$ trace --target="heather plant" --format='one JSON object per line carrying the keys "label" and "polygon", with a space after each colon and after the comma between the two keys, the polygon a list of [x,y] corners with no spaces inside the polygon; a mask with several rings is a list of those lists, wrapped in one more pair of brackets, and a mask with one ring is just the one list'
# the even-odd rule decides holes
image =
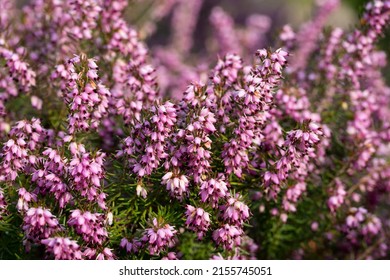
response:
{"label": "heather plant", "polygon": [[[209,46],[198,52],[192,52],[199,15],[205,0],[158,0],[145,14],[137,29],[127,22],[125,16],[135,4],[122,0],[77,0],[73,1],[33,0],[19,11],[12,1],[2,0],[0,7],[0,259],[308,259],[385,259],[389,257],[390,153],[390,90],[382,73],[387,65],[386,53],[377,46],[390,20],[390,0],[374,0],[365,6],[360,23],[348,30],[326,25],[326,20],[340,1],[319,1],[313,19],[295,30],[289,25],[283,26],[274,41],[268,41],[267,32],[271,29],[272,18],[257,14],[249,16],[244,26],[236,26],[233,18],[219,6],[213,7],[208,20],[213,30]],[[158,22],[172,14],[172,37],[166,45],[155,44],[149,49],[143,40],[158,32]]]}

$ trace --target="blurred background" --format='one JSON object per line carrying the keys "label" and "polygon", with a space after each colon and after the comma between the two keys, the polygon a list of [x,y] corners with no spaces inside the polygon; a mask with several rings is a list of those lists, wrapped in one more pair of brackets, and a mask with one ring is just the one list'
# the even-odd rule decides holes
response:
{"label": "blurred background", "polygon": [[[194,35],[195,40],[193,50],[199,50],[203,48],[203,44],[205,40],[212,32],[209,19],[214,7],[219,6],[232,17],[236,26],[245,26],[247,17],[254,14],[259,14],[268,16],[271,20],[271,28],[267,33],[269,37],[267,41],[270,42],[274,41],[272,37],[277,35],[281,29],[285,24],[289,24],[296,30],[303,23],[312,19],[316,11],[316,3],[321,1],[324,2],[328,0],[225,0],[203,0],[195,30]],[[369,0],[341,0],[338,8],[327,21],[329,25],[340,27],[347,29],[356,23],[362,10],[364,5]],[[133,4],[127,15],[129,22],[140,29],[149,18],[148,13],[156,3],[163,2],[158,0],[128,0]],[[169,40],[169,34],[171,30],[172,22],[172,13],[168,13],[167,16],[160,20],[156,31],[151,37],[146,40],[149,46],[167,44]]]}
{"label": "blurred background", "polygon": [[[316,9],[316,4],[329,0],[203,0],[200,9],[193,35],[195,39],[190,52],[198,52],[204,50],[206,40],[212,33],[209,19],[212,11],[215,6],[220,6],[225,12],[231,16],[236,26],[245,26],[245,22],[249,15],[259,14],[268,16],[271,20],[271,26],[267,33],[267,43],[272,44],[275,38],[281,29],[285,24],[289,24],[296,31],[301,24],[309,21],[314,16]],[[173,12],[180,1],[172,0],[128,0],[129,4],[126,16],[130,24],[137,28],[140,32],[141,37],[145,40],[149,48],[166,45],[171,41],[172,24]],[[328,19],[328,25],[347,29],[356,23],[362,10],[364,5],[369,0],[340,0],[340,5],[332,14]],[[158,21],[152,32],[146,29],[151,27],[147,25],[151,18],[150,12],[157,6],[167,6],[166,3],[174,3],[167,5],[172,5]],[[34,0],[16,0],[18,7],[21,8],[25,5],[32,2]]]}

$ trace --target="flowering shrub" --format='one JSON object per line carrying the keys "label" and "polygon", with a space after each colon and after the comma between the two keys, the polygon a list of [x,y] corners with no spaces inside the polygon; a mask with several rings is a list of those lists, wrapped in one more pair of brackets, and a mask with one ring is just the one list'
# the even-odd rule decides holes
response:
{"label": "flowering shrub", "polygon": [[[351,30],[324,27],[327,18],[338,5],[338,0],[319,1],[315,17],[296,31],[288,25],[283,27],[273,48],[264,48],[272,20],[264,15],[250,15],[244,27],[236,27],[233,19],[220,7],[213,7],[209,20],[214,33],[209,49],[198,55],[191,53],[194,41],[193,35],[203,1],[164,0],[155,2],[139,32],[124,20],[128,0],[33,0],[20,11],[13,6],[14,1],[0,1],[0,237],[0,258],[49,259],[279,259],[299,258],[340,259],[389,258],[390,128],[390,90],[381,72],[387,64],[386,54],[376,46],[390,19],[390,0],[375,0],[366,5],[360,24]],[[156,32],[158,22],[172,12],[172,43],[148,50],[142,39]]]}

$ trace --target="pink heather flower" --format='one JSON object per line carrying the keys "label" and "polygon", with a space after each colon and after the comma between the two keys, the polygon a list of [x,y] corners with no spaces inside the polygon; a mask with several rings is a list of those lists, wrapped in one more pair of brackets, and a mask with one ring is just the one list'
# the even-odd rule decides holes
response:
{"label": "pink heather flower", "polygon": [[6,210],[7,206],[7,204],[5,198],[3,189],[0,186],[0,219],[1,221],[2,217]]}
{"label": "pink heather flower", "polygon": [[283,198],[283,207],[285,211],[291,212],[295,212],[296,210],[296,205],[299,199],[306,190],[306,183],[304,182],[299,182],[294,185],[289,187],[286,192]]}
{"label": "pink heather flower", "polygon": [[235,255],[230,255],[224,258],[221,254],[221,253],[216,254],[211,256],[210,260],[240,260],[244,259],[240,253],[240,252],[239,248],[236,248],[233,250],[234,254]]}
{"label": "pink heather flower", "polygon": [[[179,104],[183,106],[180,113],[185,114],[185,111],[190,110],[189,115],[184,118],[181,125],[185,127],[184,129],[179,129],[173,136],[173,141],[181,144],[168,146],[170,151],[171,157],[165,162],[164,166],[166,170],[170,170],[172,168],[180,168],[180,170],[188,170],[187,172],[192,175],[195,183],[200,183],[201,180],[210,169],[211,151],[210,151],[212,142],[209,136],[216,131],[214,124],[216,120],[214,115],[208,108],[200,106],[200,101],[196,96],[194,91],[198,94],[201,90],[200,85],[192,86],[194,87],[189,87],[185,95],[184,99],[188,98],[189,103],[183,101]],[[186,108],[192,100],[197,109]]]}
{"label": "pink heather flower", "polygon": [[344,204],[344,200],[347,193],[345,190],[345,186],[344,185],[339,178],[336,178],[335,181],[335,189],[333,190],[333,194],[328,200],[327,204],[331,212],[335,212],[340,206]]}
{"label": "pink heather flower", "polygon": [[44,195],[48,193],[46,192],[52,193],[59,203],[60,208],[64,208],[67,203],[69,203],[72,198],[72,196],[69,190],[69,186],[65,183],[67,179],[68,173],[68,163],[66,158],[62,157],[58,151],[51,148],[46,148],[42,153],[42,157],[38,159],[35,165],[35,170],[32,174],[32,182],[35,182],[38,186],[37,191]]}
{"label": "pink heather flower", "polygon": [[210,202],[212,206],[212,207],[216,208],[220,199],[225,197],[228,195],[228,191],[227,184],[223,175],[224,174],[219,174],[217,178],[215,179],[213,178],[205,181],[201,183],[200,190],[201,201],[204,202]]}
{"label": "pink heather flower", "polygon": [[194,68],[187,64],[183,57],[174,49],[170,48],[159,48],[155,51],[154,55],[159,64],[158,70],[158,74],[159,74],[157,78],[159,83],[160,91],[161,96],[169,95],[173,99],[179,100],[183,97],[183,93],[182,89],[186,88],[188,84],[194,81],[199,81],[203,80],[202,74],[205,73],[205,67],[199,66],[201,67]]}
{"label": "pink heather flower", "polygon": [[101,252],[96,256],[96,260],[113,260],[115,259],[115,255],[113,254],[112,249],[105,247],[107,248],[104,248],[102,252]]}
{"label": "pink heather flower", "polygon": [[344,31],[340,28],[335,28],[330,35],[325,51],[325,55],[324,56],[319,63],[319,67],[325,71],[326,73],[326,77],[328,80],[332,80],[335,76],[337,70],[334,64],[333,63],[332,64],[335,53],[341,42],[341,38],[342,38]]}
{"label": "pink heather flower", "polygon": [[295,87],[288,89],[279,89],[276,93],[275,98],[275,102],[277,106],[272,112],[277,115],[282,113],[286,114],[295,120],[300,123],[307,121],[319,121],[320,119],[319,115],[310,111],[311,107],[311,104],[306,91],[304,88],[296,88]]}
{"label": "pink heather flower", "polygon": [[215,241],[217,245],[222,245],[224,249],[231,250],[232,250],[234,246],[239,246],[241,243],[241,236],[243,232],[241,228],[233,225],[225,224],[225,225],[218,229],[213,232],[212,237],[214,241]]}
{"label": "pink heather flower", "polygon": [[242,226],[245,221],[249,219],[250,213],[249,207],[244,203],[242,201],[242,196],[238,193],[236,193],[234,197],[231,197],[227,198],[227,202],[219,207],[221,214],[222,212],[222,217],[225,222],[230,224],[233,225]]}
{"label": "pink heather flower", "polygon": [[346,221],[346,225],[351,228],[355,228],[359,226],[365,219],[366,213],[367,215],[367,211],[366,209],[361,207],[357,208],[354,207],[350,209],[351,214],[348,216],[347,217]]}
{"label": "pink heather flower", "polygon": [[82,255],[83,253],[84,258],[91,260],[114,260],[116,257],[112,251],[112,249],[106,247],[102,250],[99,252],[97,249],[88,247],[83,251]]}
{"label": "pink heather flower", "polygon": [[43,103],[42,99],[38,98],[40,97],[35,96],[31,96],[31,105],[38,110],[41,110],[42,108]]}
{"label": "pink heather flower", "polygon": [[[283,152],[281,157],[275,162],[273,171],[266,171],[263,176],[264,184],[267,188],[267,193],[270,198],[275,199],[280,190],[280,186],[288,177],[292,173],[300,182],[307,176],[307,166],[310,158],[316,158],[315,148],[320,142],[320,138],[323,134],[321,127],[313,122],[311,122],[306,125],[305,126],[304,130],[300,129],[289,131],[287,134],[287,138],[282,146],[285,150]],[[294,211],[294,206],[289,201],[285,200],[284,202],[287,209]],[[301,184],[294,187],[301,188],[306,186]],[[293,174],[291,170],[297,170]]]}
{"label": "pink heather flower", "polygon": [[378,234],[381,230],[382,228],[382,224],[379,218],[374,216],[372,216],[368,218],[366,223],[363,226],[361,230],[361,233],[365,236],[374,236]]}
{"label": "pink heather flower", "polygon": [[353,207],[349,209],[349,214],[346,219],[345,225],[340,229],[345,232],[347,236],[351,243],[356,244],[361,241],[358,236],[362,236],[366,241],[370,241],[373,237],[377,236],[381,233],[382,229],[382,223],[380,219],[374,215],[368,212],[365,208],[361,207],[357,208]]}
{"label": "pink heather flower", "polygon": [[[124,18],[116,17],[113,14],[105,19],[106,23],[106,28],[112,29],[113,33],[107,45],[107,48],[109,51],[108,57],[114,57],[116,53],[120,53],[125,57],[131,57],[131,66],[135,67],[134,72],[138,72],[138,67],[145,64],[147,56],[148,51],[144,43],[140,41],[137,31],[129,26],[126,22]],[[156,95],[151,92],[153,97]]]}
{"label": "pink heather flower", "polygon": [[108,237],[108,233],[104,226],[105,222],[104,219],[104,215],[99,213],[92,213],[88,211],[82,212],[78,209],[71,211],[70,219],[69,219],[67,224],[75,228],[77,234],[81,235],[85,242],[89,242],[101,245]]}
{"label": "pink heather flower", "polygon": [[188,205],[187,204],[187,209],[185,214],[187,218],[186,222],[185,223],[188,228],[193,231],[197,232],[198,238],[198,239],[202,239],[205,233],[206,232],[207,232],[210,225],[210,217],[208,212],[201,208],[195,208],[194,206]]}
{"label": "pink heather flower", "polygon": [[255,53],[260,61],[257,65],[244,71],[245,75],[243,79],[246,85],[242,88],[236,87],[233,97],[233,101],[232,108],[236,108],[237,125],[234,131],[235,137],[226,142],[223,147],[222,156],[226,171],[229,174],[233,173],[240,178],[243,172],[247,170],[249,162],[249,158],[248,153],[250,149],[260,145],[261,139],[264,138],[262,131],[267,121],[270,116],[269,112],[273,101],[273,91],[280,81],[282,76],[282,69],[286,66],[288,53],[281,49],[276,50],[275,52],[271,53],[264,49],[260,49]]}
{"label": "pink heather flower", "polygon": [[137,253],[139,250],[143,245],[141,241],[137,239],[132,239],[134,240],[130,241],[126,238],[122,238],[121,242],[120,243],[120,247],[125,249],[127,252],[128,253]]}
{"label": "pink heather flower", "polygon": [[0,154],[1,161],[0,164],[0,181],[14,181],[18,175],[18,172],[23,171],[36,162],[36,156],[31,153],[39,148],[43,142],[43,138],[47,135],[47,131],[43,129],[40,123],[40,120],[34,118],[30,121],[23,120],[16,123],[9,133],[10,134],[10,138],[4,145]]}
{"label": "pink heather flower", "polygon": [[21,60],[20,55],[4,47],[0,43],[0,57],[5,59],[7,67],[9,71],[9,75],[11,76],[13,80],[17,82],[18,86],[22,91],[26,92],[30,92],[31,87],[35,86],[36,82],[35,77],[36,79],[36,73],[30,69],[29,65]]}
{"label": "pink heather flower", "polygon": [[214,67],[214,71],[212,79],[213,83],[217,85],[223,85],[227,84],[229,86],[237,82],[238,77],[238,73],[242,68],[243,67],[242,63],[242,59],[238,55],[232,54],[226,54],[223,60],[219,59],[216,66]]}
{"label": "pink heather flower", "polygon": [[131,132],[132,136],[128,137],[124,140],[124,148],[118,152],[117,156],[128,155],[129,163],[134,173],[141,177],[149,175],[159,166],[160,161],[168,156],[166,149],[167,141],[171,133],[176,121],[176,110],[174,104],[168,101],[161,105],[157,105],[151,108],[150,111],[152,115],[141,123],[134,126]]}
{"label": "pink heather flower", "polygon": [[116,63],[114,70],[114,78],[116,78],[116,83],[112,90],[112,97],[111,102],[113,102],[116,109],[116,113],[122,116],[126,124],[133,124],[141,119],[141,109],[149,109],[151,105],[158,93],[155,69],[150,64],[142,64],[138,66],[135,66],[131,63],[127,65],[123,61],[119,60]]}
{"label": "pink heather flower", "polygon": [[177,253],[173,252],[169,252],[166,257],[163,257],[162,260],[178,260]]}
{"label": "pink heather flower", "polygon": [[372,69],[372,54],[375,50],[374,44],[382,33],[385,27],[388,23],[390,19],[389,12],[390,6],[388,1],[374,1],[366,5],[366,9],[363,15],[363,26],[362,30],[356,30],[347,37],[342,43],[342,45],[346,52],[339,60],[340,62],[340,77],[350,81],[353,89],[361,89],[361,81],[360,77],[367,74],[368,70]]}
{"label": "pink heather flower", "polygon": [[97,28],[97,22],[96,20],[102,11],[102,7],[96,1],[92,0],[76,0],[68,3],[69,9],[69,14],[74,22],[66,27],[67,31],[75,37],[79,39],[92,39],[92,35],[93,31]]}
{"label": "pink heather flower", "polygon": [[137,196],[140,196],[144,198],[144,200],[147,196],[147,189],[142,186],[143,185],[138,184],[136,188],[136,192]]}
{"label": "pink heather flower", "polygon": [[171,196],[181,200],[186,196],[187,196],[189,191],[188,188],[189,182],[186,176],[184,175],[173,175],[172,171],[167,173],[162,178],[162,184],[166,185],[166,189],[169,191]]}
{"label": "pink heather flower", "polygon": [[71,240],[68,238],[60,237],[56,237],[54,238],[50,238],[42,240],[41,243],[46,246],[46,253],[53,256],[55,260],[78,260],[82,259],[82,254],[80,250],[80,246],[78,245],[76,241]]}
{"label": "pink heather flower", "polygon": [[0,2],[0,28],[2,28],[2,30],[5,30],[8,25],[10,24],[10,20],[11,16],[14,16],[15,6],[12,0],[4,0]]}
{"label": "pink heather flower", "polygon": [[271,18],[269,16],[261,14],[251,14],[246,20],[246,28],[242,31],[240,33],[241,40],[245,46],[248,52],[252,53],[256,51],[256,49],[265,45],[266,41],[266,33],[270,30],[272,22]]}
{"label": "pink heather flower", "polygon": [[37,198],[36,194],[28,192],[25,188],[20,188],[18,191],[19,198],[18,200],[17,207],[18,211],[27,211],[29,208],[29,203],[33,201],[34,202],[38,201],[37,200]]}
{"label": "pink heather flower", "polygon": [[149,253],[152,255],[159,255],[161,251],[174,246],[176,242],[175,237],[177,232],[174,227],[167,224],[162,225],[158,223],[157,219],[155,217],[153,220],[153,228],[147,228],[141,240],[148,246]]}
{"label": "pink heather flower", "polygon": [[311,227],[310,225],[312,231],[315,232],[318,230],[319,226],[318,222],[315,221],[311,223]]}
{"label": "pink heather flower", "polygon": [[[72,134],[78,131],[86,131],[91,128],[96,129],[100,123],[100,120],[107,114],[108,106],[108,100],[111,94],[110,92],[100,81],[97,74],[97,65],[93,59],[87,59],[85,55],[76,56],[69,60],[66,66],[57,66],[56,72],[52,74],[52,79],[58,79],[64,75],[67,83],[61,87],[66,87],[66,92],[63,97],[70,109],[69,120],[69,133]],[[67,71],[67,73],[63,73],[63,71]],[[82,79],[79,77],[85,77]]]}
{"label": "pink heather flower", "polygon": [[24,243],[28,249],[30,243],[40,243],[41,240],[46,239],[53,235],[55,233],[60,230],[60,227],[58,221],[55,216],[53,216],[49,210],[39,207],[37,208],[32,208],[28,209],[24,218],[22,227],[25,234],[25,238]]}
{"label": "pink heather flower", "polygon": [[296,34],[295,33],[290,25],[284,25],[279,35],[279,38],[288,49],[290,49],[294,46],[293,45],[296,38]]}
{"label": "pink heather flower", "polygon": [[83,256],[87,259],[96,259],[97,254],[97,250],[96,249],[87,247],[83,252]]}
{"label": "pink heather flower", "polygon": [[85,147],[81,144],[73,143],[69,144],[69,148],[73,156],[73,157],[69,164],[69,173],[70,173],[74,189],[80,192],[82,196],[86,197],[90,201],[97,200],[98,204],[102,209],[106,209],[105,200],[104,201],[105,195],[101,190],[101,181],[104,177],[104,169],[103,165],[105,156],[105,154],[100,152],[96,152],[93,156],[89,153],[86,152]]}
{"label": "pink heather flower", "polygon": [[246,167],[248,162],[249,162],[249,159],[247,151],[240,146],[240,143],[235,140],[232,140],[231,142],[225,143],[223,153],[222,152],[223,160],[224,164],[226,168],[226,171],[228,174],[233,173],[240,178],[241,178],[242,174],[242,167]]}
{"label": "pink heather flower", "polygon": [[253,239],[246,235],[244,235],[241,239],[241,244],[239,248],[236,248],[237,252],[235,253],[236,259],[243,260],[256,260],[256,254],[259,248],[259,247],[255,242]]}
{"label": "pink heather flower", "polygon": [[281,213],[280,216],[281,221],[284,223],[286,223],[288,219],[288,215],[285,213]]}
{"label": "pink heather flower", "polygon": [[2,158],[2,163],[1,170],[0,181],[14,181],[18,175],[18,171],[22,170],[27,161],[28,154],[26,147],[26,142],[21,138],[16,141],[12,139],[9,140],[4,144],[3,149],[1,154]]}
{"label": "pink heather flower", "polygon": [[389,12],[390,8],[390,3],[387,1],[383,1],[376,0],[366,4],[365,11],[366,9],[364,16],[363,14],[363,18],[367,23],[367,24],[371,26],[372,30],[378,34],[381,34],[384,27],[390,18]]}

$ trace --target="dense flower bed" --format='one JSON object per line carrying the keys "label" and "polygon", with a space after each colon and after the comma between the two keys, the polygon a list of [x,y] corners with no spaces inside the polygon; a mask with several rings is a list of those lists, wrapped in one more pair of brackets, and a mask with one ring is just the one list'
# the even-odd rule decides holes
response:
{"label": "dense flower bed", "polygon": [[[191,53],[196,25],[203,0],[165,0],[154,3],[140,34],[126,22],[124,16],[129,1],[121,0],[33,0],[20,11],[13,6],[14,1],[2,0],[0,4],[0,195],[0,258],[17,259],[265,259],[315,258],[320,259],[376,259],[389,257],[390,127],[390,91],[382,73],[387,64],[387,55],[376,46],[390,19],[390,1],[374,0],[365,7],[360,24],[350,31],[324,26],[329,15],[339,5],[337,0],[319,2],[316,15],[298,30],[284,26],[272,48],[263,48],[272,20],[262,14],[248,17],[245,27],[237,28],[232,18],[220,7],[213,8],[209,19],[213,34],[208,52]],[[156,32],[158,21],[172,13],[172,39],[170,44],[148,50],[141,38]]]}

